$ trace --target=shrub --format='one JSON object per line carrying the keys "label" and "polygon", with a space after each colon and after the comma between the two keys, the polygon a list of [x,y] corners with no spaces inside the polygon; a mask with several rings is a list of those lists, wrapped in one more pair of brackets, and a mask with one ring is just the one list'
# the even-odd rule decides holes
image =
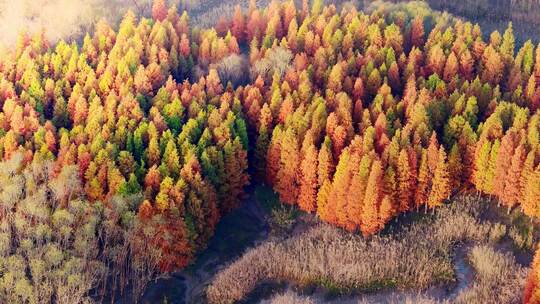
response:
{"label": "shrub", "polygon": [[532,229],[520,229],[516,227],[511,227],[509,233],[509,235],[513,242],[516,247],[520,249],[532,249],[533,247],[533,236]]}
{"label": "shrub", "polygon": [[275,295],[271,300],[267,301],[264,301],[260,304],[312,304],[316,303],[309,297],[306,297],[300,296],[290,290],[286,292],[281,294]]}
{"label": "shrub", "polygon": [[293,207],[283,205],[279,205],[279,206],[272,209],[271,214],[271,224],[277,228],[286,231],[290,231],[293,227],[296,222],[296,219],[298,211]]}
{"label": "shrub", "polygon": [[495,223],[491,229],[490,231],[489,240],[492,243],[496,243],[500,241],[506,234],[507,230],[507,228],[504,224],[496,223]]}

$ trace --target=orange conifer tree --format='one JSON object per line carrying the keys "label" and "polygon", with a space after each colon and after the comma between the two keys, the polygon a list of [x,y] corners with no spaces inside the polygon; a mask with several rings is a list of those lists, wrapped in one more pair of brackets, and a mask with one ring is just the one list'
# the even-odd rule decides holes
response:
{"label": "orange conifer tree", "polygon": [[381,188],[383,176],[383,168],[380,160],[375,160],[372,165],[370,174],[368,180],[362,211],[362,224],[360,228],[363,234],[366,236],[370,235],[377,231],[379,227],[379,205],[381,198],[382,190]]}
{"label": "orange conifer tree", "polygon": [[330,180],[325,180],[319,190],[317,197],[317,214],[323,221],[331,223],[336,223],[337,219],[333,202],[329,202],[328,198],[332,187]]}
{"label": "orange conifer tree", "polygon": [[318,159],[318,182],[319,186],[322,186],[323,182],[330,179],[333,174],[334,170],[334,166],[332,154],[331,149],[331,141],[327,136],[323,143],[319,152]]}
{"label": "orange conifer tree", "polygon": [[296,204],[296,200],[298,195],[298,177],[299,173],[298,166],[300,162],[300,155],[298,149],[298,139],[296,133],[292,128],[288,128],[285,132],[281,146],[280,165],[279,170],[277,173],[275,184],[275,188],[279,195],[282,202],[289,204]]}
{"label": "orange conifer tree", "polygon": [[424,42],[424,29],[423,18],[419,16],[416,16],[412,22],[410,33],[410,38],[412,46],[419,47],[423,46]]}
{"label": "orange conifer tree", "polygon": [[152,15],[154,19],[158,21],[162,21],[167,18],[167,9],[166,0],[154,0],[153,4],[152,5]]}
{"label": "orange conifer tree", "polygon": [[446,154],[442,146],[439,150],[438,160],[433,179],[433,183],[428,200],[428,208],[434,208],[441,205],[444,200],[449,198],[451,192],[450,185],[448,169],[448,165],[446,161]]}
{"label": "orange conifer tree", "polygon": [[313,212],[316,210],[316,206],[318,183],[317,178],[318,152],[313,143],[310,143],[304,150],[304,157],[301,163],[300,183],[300,187],[298,199],[298,204],[301,209],[307,212]]}
{"label": "orange conifer tree", "polygon": [[413,196],[413,189],[411,183],[411,174],[412,176],[408,154],[406,150],[402,149],[399,155],[397,170],[398,170],[398,188],[399,208],[399,212],[405,212],[409,210],[411,206],[411,200]]}
{"label": "orange conifer tree", "polygon": [[351,230],[356,229],[360,227],[362,222],[362,213],[365,194],[369,175],[372,161],[368,155],[364,155],[360,162],[359,169],[352,177],[348,192],[347,217],[354,227],[350,227]]}
{"label": "orange conifer tree", "polygon": [[337,220],[337,224],[342,227],[351,230],[354,226],[348,217],[347,206],[348,205],[347,192],[349,188],[351,176],[351,168],[355,167],[352,163],[352,157],[349,149],[345,149],[341,155],[336,171],[332,185],[332,190],[329,197],[330,202],[335,205]]}
{"label": "orange conifer tree", "polygon": [[388,195],[385,195],[382,200],[380,205],[379,216],[379,229],[382,229],[387,222],[394,216],[396,211],[391,199]]}
{"label": "orange conifer tree", "polygon": [[418,171],[418,182],[415,190],[414,197],[416,210],[420,210],[419,209],[421,205],[426,205],[427,209],[427,203],[429,188],[429,182],[430,176],[428,166],[427,157],[427,153],[425,149],[422,149],[420,163]]}
{"label": "orange conifer tree", "polygon": [[524,197],[522,203],[522,207],[525,213],[530,216],[538,216],[539,212],[539,203],[538,199],[540,196],[540,168],[537,168],[530,176],[527,180],[527,182],[523,190]]}
{"label": "orange conifer tree", "polygon": [[540,304],[540,248],[538,248],[535,254],[529,274],[525,288],[523,299],[523,304]]}
{"label": "orange conifer tree", "polygon": [[504,191],[500,192],[500,197],[509,210],[518,203],[520,195],[522,191],[521,185],[521,181],[520,181],[523,168],[525,157],[525,148],[521,145],[515,149],[510,161],[511,163],[506,176],[498,177],[503,180],[504,184]]}

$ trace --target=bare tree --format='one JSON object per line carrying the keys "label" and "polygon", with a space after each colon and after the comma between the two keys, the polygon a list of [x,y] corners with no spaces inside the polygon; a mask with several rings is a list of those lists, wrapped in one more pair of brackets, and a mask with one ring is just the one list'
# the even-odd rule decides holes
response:
{"label": "bare tree", "polygon": [[252,79],[256,79],[258,76],[262,76],[265,80],[270,80],[276,72],[280,77],[289,69],[293,56],[292,51],[282,47],[277,47],[272,49],[267,50],[264,57],[256,62],[253,66],[251,72]]}
{"label": "bare tree", "polygon": [[218,73],[220,79],[224,85],[230,82],[235,86],[244,84],[250,79],[246,76],[249,75],[249,68],[248,61],[244,56],[233,54],[224,58],[220,62],[210,65],[210,69],[216,69]]}

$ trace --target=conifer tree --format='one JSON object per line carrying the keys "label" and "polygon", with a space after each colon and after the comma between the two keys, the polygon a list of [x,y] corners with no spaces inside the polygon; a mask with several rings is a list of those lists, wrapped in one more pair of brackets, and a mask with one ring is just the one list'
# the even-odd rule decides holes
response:
{"label": "conifer tree", "polygon": [[433,179],[433,183],[428,200],[428,207],[433,209],[434,208],[441,205],[444,200],[449,198],[451,193],[449,176],[448,169],[448,165],[446,161],[446,154],[442,146],[439,150],[438,160]]}
{"label": "conifer tree", "polygon": [[443,78],[445,81],[450,82],[455,75],[456,77],[458,70],[459,66],[458,64],[458,60],[456,56],[452,51],[449,55],[444,69]]}
{"label": "conifer tree", "polygon": [[258,180],[265,181],[265,175],[267,168],[266,163],[267,159],[266,159],[270,142],[270,138],[269,137],[267,128],[263,126],[259,130],[259,135],[258,135],[255,147],[254,156],[255,175]]}
{"label": "conifer tree", "polygon": [[243,148],[238,137],[232,142],[227,142],[224,147],[224,170],[225,174],[224,178],[227,185],[227,191],[224,197],[221,207],[221,213],[227,213],[240,205],[241,201],[244,197],[244,187],[248,185],[249,181],[247,174],[248,165],[247,160],[247,152]]}
{"label": "conifer tree", "polygon": [[351,174],[351,167],[356,167],[353,164],[352,158],[350,154],[350,150],[346,149],[341,155],[335,172],[331,191],[329,197],[329,201],[335,205],[335,210],[337,218],[337,224],[342,227],[352,229],[352,223],[348,217],[347,206],[348,201],[347,198],[347,192],[350,184]]}
{"label": "conifer tree", "polygon": [[536,304],[540,303],[540,270],[539,272],[540,264],[540,250],[537,249],[532,262],[532,266],[528,276],[525,288],[523,299],[523,303],[530,304]]}
{"label": "conifer tree", "polygon": [[462,157],[459,150],[457,142],[452,147],[448,156],[448,169],[449,173],[450,185],[452,189],[459,189],[462,183],[463,178],[463,169],[464,167]]}
{"label": "conifer tree", "polygon": [[245,35],[245,19],[240,6],[238,4],[235,8],[232,24],[231,29],[232,35],[241,41],[244,39]]}
{"label": "conifer tree", "polygon": [[382,190],[381,188],[383,176],[383,168],[381,163],[379,160],[375,160],[372,165],[370,174],[368,180],[362,211],[362,224],[360,228],[365,237],[377,231],[379,227],[379,207],[381,198]]}
{"label": "conifer tree", "polygon": [[430,176],[428,167],[427,154],[426,150],[424,148],[421,153],[421,157],[418,172],[418,183],[415,191],[414,198],[416,206],[417,211],[421,205],[426,205],[427,209],[427,202],[429,190],[429,182]]}
{"label": "conifer tree", "polygon": [[487,177],[487,173],[489,166],[491,147],[491,143],[488,141],[478,142],[477,151],[475,160],[474,183],[476,187],[479,191],[486,191]]}
{"label": "conifer tree", "polygon": [[317,215],[324,221],[330,223],[337,223],[337,218],[336,216],[333,202],[327,201],[331,190],[331,182],[328,180],[324,180],[322,186],[321,186],[317,195]]}
{"label": "conifer tree", "polygon": [[523,189],[523,193],[524,199],[523,197],[522,207],[525,213],[530,216],[538,216],[539,210],[539,206],[538,197],[540,197],[540,169],[536,169],[527,179],[527,181]]}
{"label": "conifer tree", "polygon": [[485,178],[484,191],[489,194],[494,194],[495,180],[496,162],[499,151],[500,146],[500,142],[497,138],[493,144],[490,153],[488,165],[487,170],[485,173]]}
{"label": "conifer tree", "polygon": [[300,162],[300,156],[298,146],[298,141],[296,132],[292,128],[288,128],[285,132],[281,143],[280,166],[276,176],[275,188],[280,197],[280,200],[285,203],[293,205],[297,203],[298,191],[298,178],[299,174],[298,165]]}
{"label": "conifer tree", "polygon": [[390,197],[387,195],[385,195],[382,200],[381,203],[379,213],[379,221],[380,229],[382,229],[387,222],[394,216],[396,211]]}
{"label": "conifer tree", "polygon": [[333,175],[334,169],[334,164],[331,151],[331,140],[326,136],[325,139],[319,151],[318,160],[318,167],[317,171],[318,181],[319,186],[321,186],[325,180],[330,180]]}
{"label": "conifer tree", "polygon": [[505,205],[510,209],[518,203],[520,195],[523,191],[521,187],[521,181],[520,181],[524,163],[525,157],[525,151],[524,147],[520,144],[515,150],[511,157],[510,164],[507,175],[503,177],[499,177],[504,181],[504,191],[499,195]]}
{"label": "conifer tree", "polygon": [[347,217],[354,227],[349,230],[356,229],[360,227],[362,222],[362,213],[365,194],[369,175],[371,167],[371,159],[366,155],[364,155],[360,162],[359,170],[353,174],[350,186],[348,190],[348,194]]}
{"label": "conifer tree", "polygon": [[322,11],[324,4],[324,0],[314,0],[312,4],[311,13],[312,16],[316,16],[320,14]]}
{"label": "conifer tree", "polygon": [[166,0],[154,0],[152,6],[152,15],[155,21],[163,21],[167,16],[167,9]]}
{"label": "conifer tree", "polygon": [[508,61],[513,59],[514,55],[515,43],[515,39],[513,33],[512,23],[510,22],[507,29],[505,31],[503,35],[503,41],[500,47],[501,54],[504,56],[505,61],[509,62]]}
{"label": "conifer tree", "polygon": [[300,177],[300,184],[298,202],[299,208],[307,212],[314,212],[316,209],[316,205],[318,185],[317,177],[318,157],[318,152],[313,143],[310,143],[303,151],[304,156],[301,163],[300,170],[301,170]]}
{"label": "conifer tree", "polygon": [[430,138],[429,145],[427,149],[427,159],[429,172],[433,175],[435,173],[436,167],[439,162],[438,155],[439,157],[439,145],[435,132],[433,132]]}
{"label": "conifer tree", "polygon": [[493,194],[497,196],[502,200],[505,190],[505,181],[508,175],[508,172],[512,162],[512,158],[514,150],[514,145],[513,140],[509,134],[503,137],[499,150],[496,161],[495,166],[493,189]]}
{"label": "conifer tree", "polygon": [[411,25],[410,36],[412,46],[419,47],[423,46],[424,42],[424,34],[425,36],[424,27],[424,21],[422,17],[418,16],[416,16],[413,20]]}
{"label": "conifer tree", "polygon": [[163,159],[162,165],[165,165],[168,173],[172,175],[173,177],[177,177],[179,175],[181,167],[180,166],[180,160],[177,148],[175,143],[174,140],[169,140],[166,146],[164,154]]}
{"label": "conifer tree", "polygon": [[266,180],[269,185],[274,185],[276,181],[276,177],[278,176],[278,173],[281,168],[281,156],[282,142],[281,144],[282,138],[282,132],[280,127],[274,129],[268,150],[266,158]]}
{"label": "conifer tree", "polygon": [[402,149],[399,155],[398,166],[397,168],[398,172],[398,190],[399,208],[399,212],[405,212],[409,210],[411,206],[411,200],[413,196],[413,190],[411,187],[411,174],[412,176],[408,154],[406,150]]}
{"label": "conifer tree", "polygon": [[474,60],[469,50],[465,49],[461,54],[459,59],[460,63],[460,74],[462,75],[464,79],[469,80],[469,81],[473,79],[474,64]]}

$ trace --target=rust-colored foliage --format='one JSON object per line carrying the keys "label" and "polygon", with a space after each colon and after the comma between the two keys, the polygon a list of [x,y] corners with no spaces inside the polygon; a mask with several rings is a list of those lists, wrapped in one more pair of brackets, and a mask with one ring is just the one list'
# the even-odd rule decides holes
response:
{"label": "rust-colored foliage", "polygon": [[[363,234],[367,236],[375,232],[379,229],[379,209],[382,191],[381,189],[383,174],[383,168],[381,163],[379,160],[375,160],[371,168],[371,171],[369,175],[363,206],[361,221],[362,220],[360,228]],[[386,212],[380,217],[386,217],[388,212],[391,210],[388,206],[388,198],[385,205],[386,209],[381,211]]]}
{"label": "rust-colored foliage", "polygon": [[298,202],[299,208],[307,212],[314,212],[316,209],[316,204],[318,185],[317,177],[318,157],[318,152],[313,143],[308,143],[306,148],[304,150],[305,155],[301,163],[300,170],[301,170],[300,177],[300,184]]}
{"label": "rust-colored foliage", "polygon": [[154,0],[152,6],[152,15],[155,20],[159,21],[163,21],[167,16],[167,7],[166,0]]}
{"label": "rust-colored foliage", "polygon": [[540,264],[540,250],[537,249],[527,281],[525,288],[523,299],[523,304],[536,304],[540,303],[540,274],[539,270]]}

